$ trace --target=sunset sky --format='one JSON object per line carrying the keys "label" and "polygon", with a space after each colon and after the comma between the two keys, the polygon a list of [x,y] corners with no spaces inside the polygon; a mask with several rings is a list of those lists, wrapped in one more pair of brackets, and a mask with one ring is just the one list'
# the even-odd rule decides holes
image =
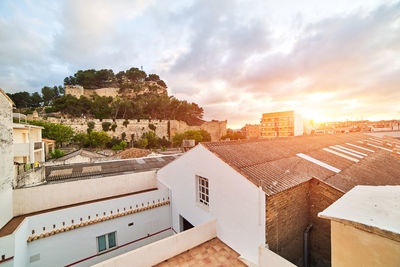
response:
{"label": "sunset sky", "polygon": [[129,68],[142,66],[147,73],[158,73],[168,86],[169,93],[177,97],[198,103],[205,108],[205,119],[227,119],[230,127],[237,128],[246,123],[259,123],[261,113],[294,109],[306,117],[317,121],[355,119],[400,119],[400,1],[344,0],[326,1],[291,1],[287,0],[271,1],[196,0],[192,1],[111,0],[31,1],[1,0],[0,5],[0,87],[7,92],[27,91],[31,92],[38,91],[44,86],[62,85],[64,77],[71,75],[80,69],[113,69],[115,73]]}

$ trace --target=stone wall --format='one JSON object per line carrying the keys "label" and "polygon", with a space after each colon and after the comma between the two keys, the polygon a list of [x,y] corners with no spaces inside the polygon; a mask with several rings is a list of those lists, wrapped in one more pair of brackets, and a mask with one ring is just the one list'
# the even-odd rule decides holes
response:
{"label": "stone wall", "polygon": [[152,124],[157,127],[155,131],[157,136],[161,138],[169,138],[168,133],[168,120],[127,120],[129,123],[124,127],[124,119],[117,119],[114,121],[111,119],[105,119],[101,121],[99,119],[77,118],[62,118],[48,117],[47,121],[54,123],[60,123],[71,127],[77,132],[87,132],[87,123],[92,120],[95,124],[94,131],[102,131],[102,122],[109,122],[117,125],[115,132],[110,129],[107,133],[112,137],[116,137],[121,138],[122,133],[125,132],[127,141],[131,141],[132,134],[134,134],[134,140],[139,139],[143,133],[150,131],[149,125]]}
{"label": "stone wall", "polygon": [[102,131],[102,122],[109,122],[117,125],[114,133],[111,129],[107,133],[111,136],[121,138],[122,133],[125,132],[127,141],[131,141],[132,133],[134,136],[134,140],[139,139],[143,133],[150,131],[149,125],[152,124],[156,127],[156,135],[161,138],[165,137],[166,139],[171,140],[176,133],[181,133],[190,130],[198,130],[203,129],[210,133],[212,141],[216,141],[220,140],[222,136],[226,134],[226,127],[227,121],[215,121],[205,122],[199,126],[190,126],[186,124],[186,122],[174,120],[132,120],[126,120],[129,122],[125,127],[123,124],[125,120],[123,119],[117,119],[114,121],[111,119],[105,119],[101,121],[97,119],[79,118],[62,118],[48,117],[47,121],[54,123],[59,123],[70,126],[77,132],[87,132],[87,123],[92,120],[95,124],[94,131]]}
{"label": "stone wall", "polygon": [[266,198],[266,242],[271,250],[298,266],[302,266],[303,254],[303,234],[305,229],[309,223],[309,211],[308,207],[309,199],[309,182],[304,183],[287,190]]}
{"label": "stone wall", "polygon": [[313,224],[309,234],[309,259],[310,266],[330,266],[331,249],[330,222],[329,220],[319,218],[318,213],[324,210],[343,195],[343,193],[332,187],[314,178],[308,181],[289,189],[274,195],[266,197],[266,242],[271,250],[298,266],[303,266],[303,237],[304,231],[308,225]]}
{"label": "stone wall", "polygon": [[331,235],[330,220],[319,218],[318,213],[324,210],[342,196],[344,193],[316,179],[312,179],[310,182],[310,196],[309,211],[310,221],[313,226],[312,230],[310,232],[310,258],[312,266],[330,266],[331,252]]}

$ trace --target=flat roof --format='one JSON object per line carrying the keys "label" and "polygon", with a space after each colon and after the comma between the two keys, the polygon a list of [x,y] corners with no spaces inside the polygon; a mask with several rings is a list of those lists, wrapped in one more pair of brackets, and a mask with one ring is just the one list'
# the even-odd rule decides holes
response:
{"label": "flat roof", "polygon": [[383,231],[382,233],[388,232],[396,235],[400,235],[400,186],[360,186],[355,187],[348,192],[326,209],[318,214],[319,217],[341,222],[346,224],[359,225],[365,226],[372,232],[376,232],[372,229],[375,228]]}
{"label": "flat roof", "polygon": [[20,129],[29,128],[33,128],[44,129],[44,127],[34,125],[26,124],[13,123],[13,128]]}

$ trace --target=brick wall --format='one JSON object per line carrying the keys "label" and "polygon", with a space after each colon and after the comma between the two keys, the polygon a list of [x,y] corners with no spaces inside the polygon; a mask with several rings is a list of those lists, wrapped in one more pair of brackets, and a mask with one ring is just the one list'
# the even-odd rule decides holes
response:
{"label": "brick wall", "polygon": [[312,179],[308,181],[272,196],[266,197],[266,241],[270,249],[286,259],[299,266],[303,266],[303,237],[304,231],[309,224],[313,225],[309,237],[309,242],[310,266],[330,266],[331,251],[330,240],[330,221],[318,217],[317,214],[325,209],[343,195],[343,193],[316,179]]}
{"label": "brick wall", "polygon": [[266,241],[269,246],[269,249],[280,255],[286,259],[297,265],[301,265],[303,256],[303,233],[309,222],[309,211],[308,207],[309,199],[309,183],[305,182],[297,186],[269,197],[266,197]]}
{"label": "brick wall", "polygon": [[313,227],[310,233],[310,258],[312,266],[330,266],[331,252],[330,220],[319,218],[318,213],[324,210],[344,194],[343,193],[316,179],[312,179],[309,183],[310,183],[309,213],[311,222]]}

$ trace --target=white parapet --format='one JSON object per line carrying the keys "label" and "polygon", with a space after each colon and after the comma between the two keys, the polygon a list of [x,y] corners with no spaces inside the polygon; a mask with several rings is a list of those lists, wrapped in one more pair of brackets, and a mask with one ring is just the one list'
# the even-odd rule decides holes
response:
{"label": "white parapet", "polygon": [[177,255],[201,244],[215,237],[216,237],[216,220],[213,220],[188,230],[152,243],[116,257],[94,265],[96,267],[128,266],[145,267],[152,266]]}

